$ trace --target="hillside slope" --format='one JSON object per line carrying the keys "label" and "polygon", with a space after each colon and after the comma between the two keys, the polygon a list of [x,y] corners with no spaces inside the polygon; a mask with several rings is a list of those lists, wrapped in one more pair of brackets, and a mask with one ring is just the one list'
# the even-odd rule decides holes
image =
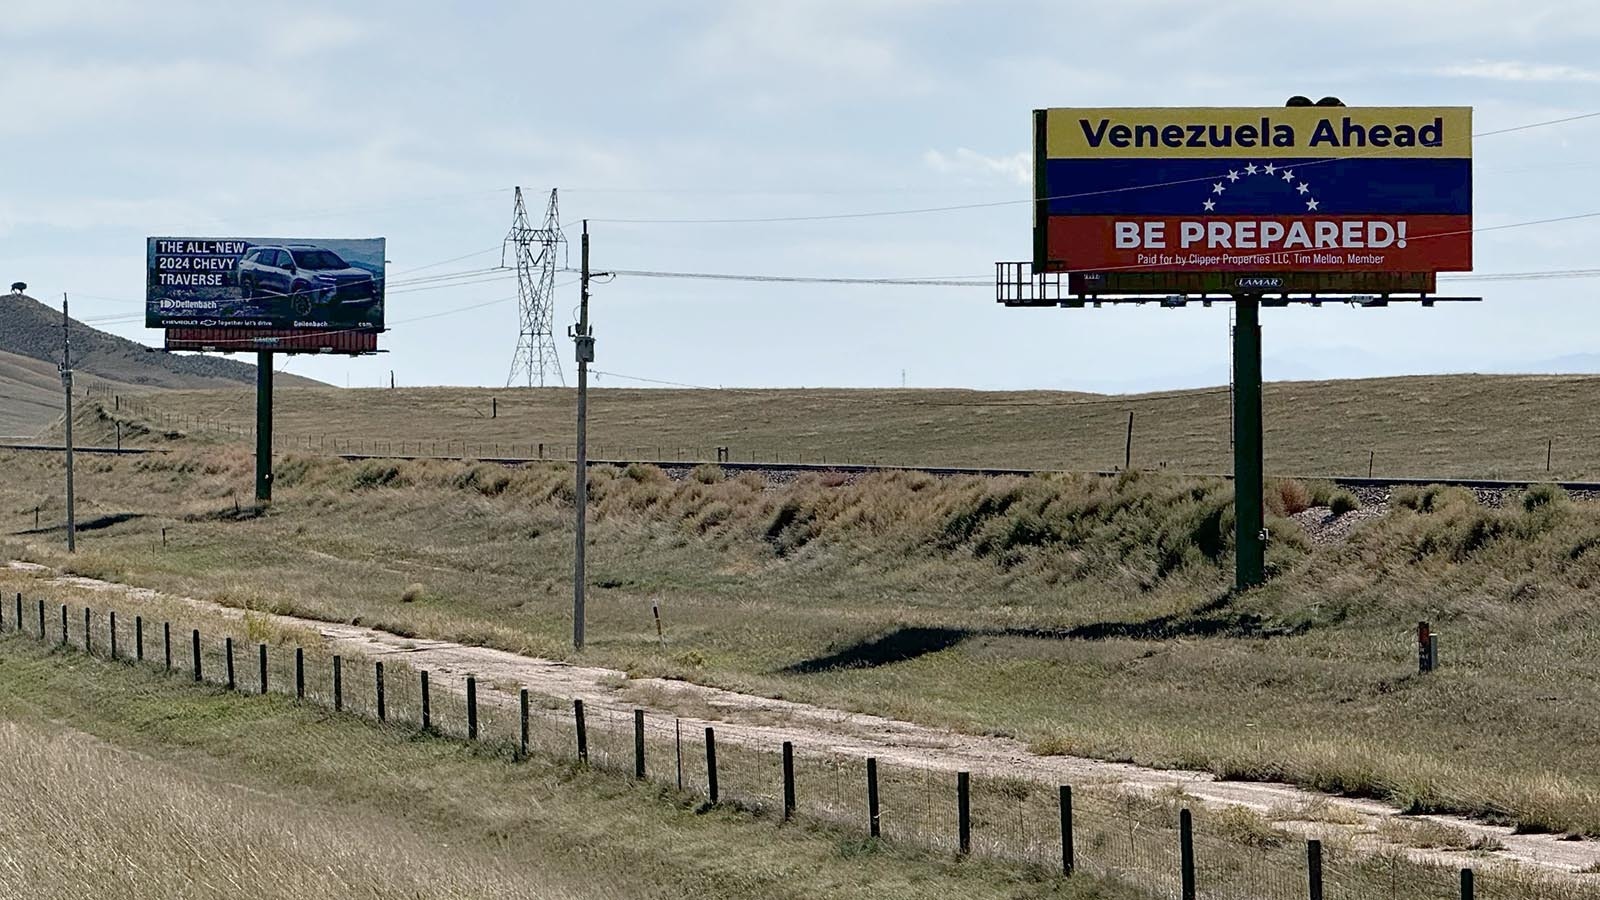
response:
{"label": "hillside slope", "polygon": [[[589,452],[599,459],[715,460],[722,446],[734,461],[849,462],[915,465],[1107,470],[1124,466],[1130,414],[1133,418],[1132,467],[1215,473],[1231,472],[1229,389],[1225,387],[1119,396],[1040,391],[778,389],[766,390],[601,389],[590,391]],[[1265,391],[1266,464],[1274,474],[1330,476],[1383,476],[1600,479],[1600,375],[1453,375],[1267,384]],[[292,445],[394,453],[456,455],[474,456],[536,455],[541,442],[548,457],[571,457],[576,393],[569,389],[406,388],[353,390],[322,388],[282,391],[277,402],[277,433]],[[161,411],[216,420],[247,430],[254,417],[249,398],[183,390],[151,399]]]}
{"label": "hillside slope", "polygon": [[[60,417],[62,406],[57,368],[61,357],[60,314],[29,296],[0,295],[0,436],[32,435]],[[255,366],[231,359],[196,355],[179,355],[157,352],[137,342],[104,332],[74,320],[72,340],[75,367],[80,383],[142,390],[230,388],[255,382]],[[320,382],[284,374],[278,382],[286,386],[316,386]]]}

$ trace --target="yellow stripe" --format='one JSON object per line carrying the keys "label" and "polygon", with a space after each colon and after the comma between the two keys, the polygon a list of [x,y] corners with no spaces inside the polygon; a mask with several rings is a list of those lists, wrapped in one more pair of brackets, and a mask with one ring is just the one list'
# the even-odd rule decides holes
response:
{"label": "yellow stripe", "polygon": [[[1265,108],[1069,108],[1047,110],[1046,149],[1048,158],[1375,158],[1469,158],[1471,154],[1471,107],[1269,107]],[[1441,141],[1440,146],[1421,146],[1436,133]],[[1412,146],[1399,146],[1410,135]]]}

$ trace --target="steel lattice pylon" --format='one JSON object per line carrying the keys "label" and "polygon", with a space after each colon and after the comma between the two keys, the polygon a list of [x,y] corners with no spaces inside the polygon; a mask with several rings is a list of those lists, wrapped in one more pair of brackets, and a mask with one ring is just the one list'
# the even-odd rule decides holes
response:
{"label": "steel lattice pylon", "polygon": [[553,335],[555,276],[559,264],[558,251],[565,240],[559,222],[557,190],[551,190],[542,228],[533,228],[529,221],[521,189],[516,187],[513,224],[503,244],[501,265],[506,266],[506,251],[514,252],[519,291],[519,339],[507,383],[508,387],[515,385],[522,374],[527,387],[544,387],[552,376],[557,383],[566,386]]}

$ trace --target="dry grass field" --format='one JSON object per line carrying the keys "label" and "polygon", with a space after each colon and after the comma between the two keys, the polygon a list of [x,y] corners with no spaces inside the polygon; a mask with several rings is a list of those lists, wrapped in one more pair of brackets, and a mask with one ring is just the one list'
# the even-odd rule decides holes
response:
{"label": "dry grass field", "polygon": [[[983,392],[959,390],[594,390],[589,408],[592,455],[615,459],[716,459],[716,446],[728,447],[734,461],[878,462],[888,464],[1102,470],[1123,467],[1128,413],[1134,413],[1133,463],[1136,468],[1215,473],[1231,471],[1227,387],[1144,395],[1108,396],[1055,392]],[[1268,384],[1264,398],[1268,471],[1298,476],[1367,475],[1435,477],[1600,479],[1600,376],[1503,376],[1459,375]],[[396,390],[279,387],[276,430],[284,446],[451,455],[476,456],[535,455],[541,441],[551,456],[570,458],[574,429],[574,393],[563,389],[408,388]],[[254,391],[246,385],[238,389],[149,393],[143,400],[189,434],[220,426],[247,431],[254,424]]]}
{"label": "dry grass field", "polygon": [[[1150,473],[1125,477],[938,478],[908,473],[845,479],[816,474],[782,486],[706,468],[679,482],[650,467],[595,469],[588,660],[640,674],[656,674],[1027,740],[1038,750],[1186,767],[1387,798],[1411,809],[1467,812],[1533,829],[1600,835],[1600,765],[1589,751],[1588,723],[1600,716],[1594,588],[1600,581],[1600,508],[1541,492],[1492,510],[1462,491],[1415,491],[1339,545],[1315,546],[1288,520],[1274,519],[1270,585],[1239,598],[1229,594],[1230,492],[1221,480]],[[262,516],[248,506],[250,460],[240,447],[217,446],[143,458],[85,458],[77,476],[87,530],[73,559],[60,552],[58,466],[38,453],[0,456],[0,522],[9,555],[237,606],[373,625],[405,635],[436,636],[558,658],[569,656],[571,467],[560,464],[514,468],[444,461],[351,463],[297,454],[279,462],[278,502]],[[1443,670],[1419,679],[1409,631],[1422,618],[1442,633]],[[649,607],[662,607],[666,644],[658,644]],[[1278,485],[1277,510],[1301,491]]]}
{"label": "dry grass field", "polygon": [[821,826],[751,828],[750,815],[730,808],[703,813],[671,792],[537,758],[515,762],[491,749],[370,724],[281,698],[255,698],[192,685],[145,670],[39,647],[33,639],[0,637],[0,668],[8,689],[0,694],[0,800],[8,810],[0,825],[0,898],[404,897],[567,898],[923,897],[1032,898],[1137,898],[1133,891],[1086,876],[1068,881],[975,861],[863,844]]}

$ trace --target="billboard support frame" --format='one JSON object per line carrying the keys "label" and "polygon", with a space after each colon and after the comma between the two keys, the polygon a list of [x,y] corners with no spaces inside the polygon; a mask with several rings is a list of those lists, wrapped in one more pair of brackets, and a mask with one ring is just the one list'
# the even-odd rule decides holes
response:
{"label": "billboard support frame", "polygon": [[1232,333],[1234,381],[1232,414],[1235,494],[1236,589],[1243,590],[1263,583],[1265,572],[1265,550],[1268,537],[1264,517],[1264,489],[1263,392],[1261,334],[1259,319],[1260,299],[1258,295],[1241,294],[1234,297],[1237,317]]}
{"label": "billboard support frame", "polygon": [[258,504],[270,504],[272,497],[273,462],[273,351],[260,349],[257,354],[256,452],[255,469],[255,496]]}

